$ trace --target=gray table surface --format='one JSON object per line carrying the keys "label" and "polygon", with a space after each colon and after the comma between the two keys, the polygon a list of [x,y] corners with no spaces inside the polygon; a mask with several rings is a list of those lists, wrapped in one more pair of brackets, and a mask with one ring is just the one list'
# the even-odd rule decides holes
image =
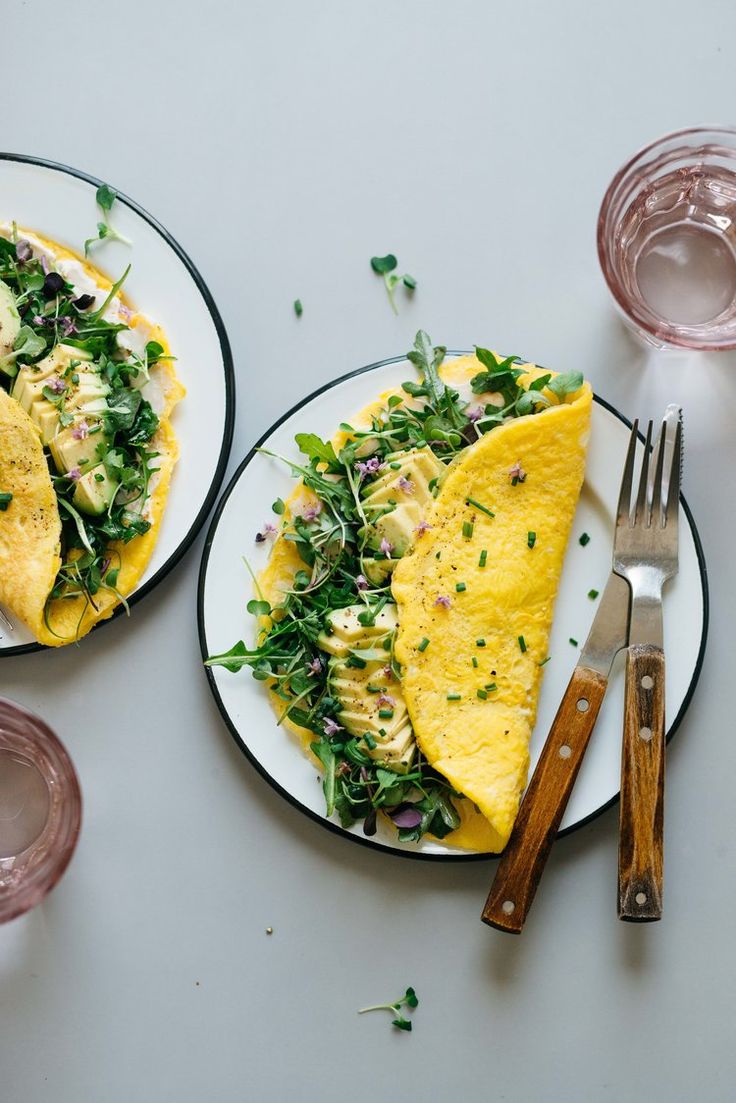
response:
{"label": "gray table surface", "polygon": [[[525,935],[515,940],[480,925],[478,913],[496,865],[423,865],[366,851],[320,829],[273,793],[233,745],[206,686],[196,638],[195,595],[202,536],[177,570],[133,613],[77,647],[3,661],[0,688],[48,718],[66,742],[78,767],[87,803],[83,836],[67,876],[42,907],[0,930],[0,1093],[4,1103],[174,1101],[439,1099],[722,1101],[734,1099],[734,780],[736,751],[727,692],[733,674],[736,363],[733,356],[645,355],[615,318],[596,261],[593,230],[599,201],[615,168],[643,142],[684,124],[724,121],[733,104],[736,9],[730,1],[589,3],[311,2],[53,3],[5,0],[3,147],[59,160],[109,180],[159,217],[197,262],[223,313],[235,355],[239,401],[230,470],[287,403],[355,366],[405,351],[420,324],[452,348],[477,341],[588,374],[599,393],[629,414],[658,414],[666,401],[683,401],[688,422],[686,485],[708,556],[713,602],[710,644],[700,686],[668,759],[666,919],[654,927],[619,924],[614,907],[617,815],[614,810],[558,844]],[[420,283],[394,318],[367,258],[391,250]],[[412,1036],[396,1033],[382,1016],[357,1017],[357,1007],[398,994],[409,983],[421,994]],[[305,305],[300,322],[291,310],[297,295]],[[117,695],[122,674],[134,691]]]}

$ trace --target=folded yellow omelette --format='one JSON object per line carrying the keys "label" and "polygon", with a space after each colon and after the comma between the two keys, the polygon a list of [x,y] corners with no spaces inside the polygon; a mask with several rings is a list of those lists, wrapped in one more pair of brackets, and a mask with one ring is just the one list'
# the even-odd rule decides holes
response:
{"label": "folded yellow omelette", "polygon": [[[170,415],[183,394],[163,330],[132,309],[120,290],[87,261],[45,237],[8,225],[0,227],[0,260],[6,261],[9,248],[18,251],[8,272],[18,270],[25,286],[0,282],[0,420],[0,553],[0,603],[30,629],[39,643],[58,647],[80,639],[98,622],[109,617],[137,585],[155,546],[178,450]],[[141,369],[113,382],[119,365],[82,340],[93,328],[97,316],[118,329],[118,362],[137,363]],[[139,527],[132,539],[97,539],[92,572],[86,546],[95,525],[119,509],[121,500],[127,509],[120,525]],[[125,424],[126,408],[131,416],[147,409],[152,433],[124,450],[120,426]],[[145,489],[126,491],[131,456],[146,456]],[[20,319],[13,300],[28,298],[28,287],[36,296],[34,309],[44,313]],[[68,315],[62,331],[58,323],[59,301]],[[111,411],[118,427],[110,430]],[[134,435],[136,423],[127,428]]]}
{"label": "folded yellow omelette", "polygon": [[[391,588],[398,618],[394,649],[401,671],[400,686],[367,669],[375,685],[391,697],[395,723],[407,712],[415,739],[426,759],[464,799],[454,801],[461,824],[442,839],[447,844],[479,851],[499,852],[507,842],[527,777],[531,736],[564,554],[583,479],[592,397],[588,384],[563,399],[545,390],[551,407],[540,413],[506,421],[460,452],[444,473],[435,499],[419,500],[418,483],[402,508],[414,510],[415,539],[393,568]],[[276,607],[303,564],[295,543],[282,535],[315,499],[301,482],[286,503],[285,524],[258,579],[258,594]],[[463,390],[482,368],[474,355],[446,360],[438,370],[442,380]],[[386,392],[350,420],[353,430],[368,428],[390,399],[407,398],[400,389]],[[315,733],[286,719],[284,724],[297,734],[308,754]],[[528,364],[524,385],[549,374]],[[336,452],[352,439],[346,428],[332,439]],[[272,697],[279,714],[285,712],[283,699]]]}

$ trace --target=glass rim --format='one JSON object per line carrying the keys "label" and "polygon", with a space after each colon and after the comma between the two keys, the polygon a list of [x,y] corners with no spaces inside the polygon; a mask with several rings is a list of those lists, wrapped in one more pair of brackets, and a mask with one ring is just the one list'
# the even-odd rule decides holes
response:
{"label": "glass rim", "polygon": [[0,924],[9,921],[29,911],[43,900],[59,881],[66,870],[76,848],[81,828],[82,814],[82,796],[78,776],[70,755],[59,738],[43,719],[24,706],[4,696],[0,696],[0,722],[9,714],[26,723],[32,730],[29,740],[48,752],[66,787],[64,806],[66,814],[56,826],[57,837],[54,841],[53,857],[50,856],[21,883],[17,890],[11,890],[4,899],[0,896]]}
{"label": "glass rim", "polygon": [[[622,313],[653,338],[673,347],[702,351],[725,351],[736,348],[736,335],[724,340],[710,340],[686,336],[673,331],[671,326],[663,320],[661,324],[654,323],[643,313],[623,290],[621,283],[610,262],[610,252],[606,241],[608,216],[616,194],[625,179],[646,155],[673,141],[700,135],[729,135],[736,141],[736,125],[715,124],[684,127],[667,133],[645,144],[629,157],[614,175],[605,192],[599,210],[596,231],[596,240],[599,263],[606,283],[611,294]],[[736,143],[733,151],[736,158]]]}

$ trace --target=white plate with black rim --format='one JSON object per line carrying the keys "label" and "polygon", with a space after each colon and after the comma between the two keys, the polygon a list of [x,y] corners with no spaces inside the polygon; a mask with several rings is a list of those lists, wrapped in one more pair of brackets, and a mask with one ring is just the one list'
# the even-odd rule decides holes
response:
{"label": "white plate with black rim", "polygon": [[[91,261],[113,280],[119,276],[129,262],[132,266],[125,290],[136,307],[164,327],[177,361],[177,372],[188,393],[172,414],[172,423],[181,448],[153,557],[127,603],[134,606],[180,561],[205,521],[222,482],[232,439],[234,412],[234,372],[228,339],[220,316],[208,288],[189,257],[163,226],[135,202],[118,192],[113,211],[115,228],[132,241],[132,247],[109,241],[97,248]],[[2,197],[2,216],[78,252],[100,218],[94,195],[102,182],[73,168],[32,157],[0,152],[0,193]],[[0,657],[43,649],[27,629],[9,614],[14,629],[10,632],[0,617]],[[110,619],[94,629],[94,636]],[[112,620],[124,611],[120,606]]]}
{"label": "white plate with black rim", "polygon": [[[347,375],[313,393],[281,417],[240,464],[218,506],[205,543],[199,581],[198,624],[203,657],[224,652],[240,639],[253,640],[255,623],[246,610],[253,586],[243,561],[244,554],[257,572],[266,565],[270,546],[254,543],[254,537],[269,517],[274,499],[287,497],[295,484],[284,464],[256,450],[261,446],[295,460],[301,457],[293,439],[298,432],[314,432],[327,439],[345,421],[387,389],[415,376],[413,367],[402,357],[376,363]],[[596,609],[588,591],[602,590],[611,568],[611,544],[619,485],[630,434],[630,422],[601,399],[595,398],[585,480],[562,573],[535,731],[531,742],[531,765],[533,769],[579,654],[579,646],[585,639]],[[467,861],[491,856],[455,849],[426,836],[420,843],[401,843],[390,825],[381,823],[376,835],[367,839],[359,823],[348,829],[326,816],[321,786],[316,784],[316,771],[293,736],[278,726],[262,683],[254,680],[246,667],[235,675],[220,667],[206,670],[210,686],[229,731],[252,764],[279,793],[309,817],[352,840],[376,849],[422,859]],[[681,498],[679,573],[665,591],[664,610],[667,669],[666,704],[669,740],[684,716],[700,673],[707,635],[708,593],[703,552],[690,510]],[[623,707],[623,662],[618,656],[597,724],[559,833],[569,833],[610,807],[618,798]]]}

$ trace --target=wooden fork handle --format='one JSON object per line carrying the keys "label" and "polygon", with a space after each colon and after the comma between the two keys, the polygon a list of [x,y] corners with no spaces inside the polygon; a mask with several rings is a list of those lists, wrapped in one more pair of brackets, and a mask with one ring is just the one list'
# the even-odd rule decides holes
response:
{"label": "wooden fork handle", "polygon": [[620,920],[644,922],[660,920],[662,915],[664,778],[665,758],[665,722],[664,707],[665,663],[662,649],[652,645],[631,645],[627,655],[621,786],[619,851],[619,916]]}
{"label": "wooden fork handle", "polygon": [[520,933],[531,905],[582,761],[607,687],[607,679],[597,671],[584,667],[577,667],[566,690],[539,760],[524,797],[508,843],[501,858],[491,890],[482,913],[482,920],[497,929],[516,934]]}

